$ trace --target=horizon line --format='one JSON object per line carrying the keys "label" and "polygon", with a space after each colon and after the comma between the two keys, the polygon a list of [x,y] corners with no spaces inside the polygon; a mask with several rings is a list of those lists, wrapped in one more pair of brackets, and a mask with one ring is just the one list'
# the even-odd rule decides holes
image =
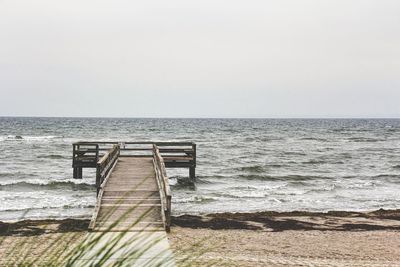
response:
{"label": "horizon line", "polygon": [[400,119],[400,116],[396,116],[390,117],[392,116],[382,117],[375,116],[365,117],[360,116],[348,117],[343,116],[333,117],[325,117],[321,116],[309,117],[289,117],[291,116],[285,117],[172,117],[174,116],[168,117],[139,117],[141,116],[136,117],[100,116],[33,116],[15,115],[11,116],[5,115],[0,115],[0,118],[56,118],[85,119],[255,119],[298,119],[327,119],[325,120],[333,119],[331,120],[340,119],[361,119],[359,120],[368,119]]}

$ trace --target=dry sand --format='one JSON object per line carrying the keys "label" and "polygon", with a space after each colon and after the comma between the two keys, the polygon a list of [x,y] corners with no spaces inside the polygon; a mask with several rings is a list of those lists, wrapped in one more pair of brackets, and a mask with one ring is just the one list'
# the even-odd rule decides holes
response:
{"label": "dry sand", "polygon": [[186,256],[192,257],[190,266],[205,266],[211,263],[215,266],[400,266],[400,232],[388,231],[349,232],[321,231],[304,231],[292,230],[281,232],[264,232],[248,230],[222,230],[194,229],[175,227],[170,237],[170,242],[178,260],[184,261]]}
{"label": "dry sand", "polygon": [[175,219],[170,238],[171,244],[178,259],[183,261],[188,256],[192,258],[192,266],[204,266],[211,263],[217,266],[377,266],[400,266],[400,211],[381,211],[369,213],[358,213],[332,212],[327,214],[319,213],[303,213],[299,212],[287,213],[279,213],[273,212],[245,214],[216,214],[205,216],[182,216]]}
{"label": "dry sand", "polygon": [[[358,213],[332,212],[327,214],[319,213],[281,213],[271,212],[242,214],[215,214],[199,216],[183,216],[173,218],[173,227],[169,236],[170,242],[180,266],[400,266],[400,211],[378,211],[370,213]],[[74,246],[82,242],[87,231],[88,221],[71,220],[61,221],[26,221],[10,224],[0,223],[0,266],[61,266],[62,260]]]}

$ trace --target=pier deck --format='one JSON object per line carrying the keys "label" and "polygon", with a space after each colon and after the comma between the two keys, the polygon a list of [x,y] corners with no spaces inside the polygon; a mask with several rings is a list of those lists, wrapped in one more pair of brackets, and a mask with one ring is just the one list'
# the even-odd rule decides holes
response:
{"label": "pier deck", "polygon": [[120,158],[117,163],[109,178],[105,183],[98,201],[98,208],[97,213],[92,221],[91,229],[94,231],[150,231],[159,230],[164,231],[163,221],[161,215],[161,199],[153,165],[153,160],[150,158]]}

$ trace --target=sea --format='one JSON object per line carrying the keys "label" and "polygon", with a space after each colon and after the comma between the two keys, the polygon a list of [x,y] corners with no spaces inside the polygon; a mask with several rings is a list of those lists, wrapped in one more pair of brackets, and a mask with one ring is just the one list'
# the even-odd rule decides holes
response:
{"label": "sea", "polygon": [[90,218],[94,210],[96,198],[95,175],[93,171],[84,171],[84,179],[72,179],[72,144],[77,141],[192,141],[197,143],[197,178],[196,187],[187,183],[188,171],[167,169],[173,196],[172,209],[174,215],[232,212],[285,211],[307,211],[322,212],[334,210],[349,211],[368,211],[380,209],[400,209],[400,119],[180,119],[122,118],[48,118],[0,117],[0,221],[12,221],[28,219]]}

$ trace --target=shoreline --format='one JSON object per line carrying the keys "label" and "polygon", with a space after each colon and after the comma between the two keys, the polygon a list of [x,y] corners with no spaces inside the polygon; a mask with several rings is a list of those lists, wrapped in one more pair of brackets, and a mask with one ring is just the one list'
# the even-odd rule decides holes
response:
{"label": "shoreline", "polygon": [[[280,212],[273,211],[255,212],[239,212],[235,213],[227,212],[192,215],[188,214],[175,216],[171,217],[173,227],[197,229],[201,229],[222,230],[226,229],[268,231],[303,230],[308,231],[312,230],[327,231],[355,231],[400,230],[400,209],[387,210],[383,209],[367,212],[339,211],[317,212],[300,211]],[[0,221],[0,235],[11,234],[22,234],[32,235],[45,233],[51,229],[43,230],[42,226],[56,224],[60,227],[50,230],[53,232],[74,232],[87,231],[90,219],[40,219],[38,220],[28,219],[17,221]]]}

